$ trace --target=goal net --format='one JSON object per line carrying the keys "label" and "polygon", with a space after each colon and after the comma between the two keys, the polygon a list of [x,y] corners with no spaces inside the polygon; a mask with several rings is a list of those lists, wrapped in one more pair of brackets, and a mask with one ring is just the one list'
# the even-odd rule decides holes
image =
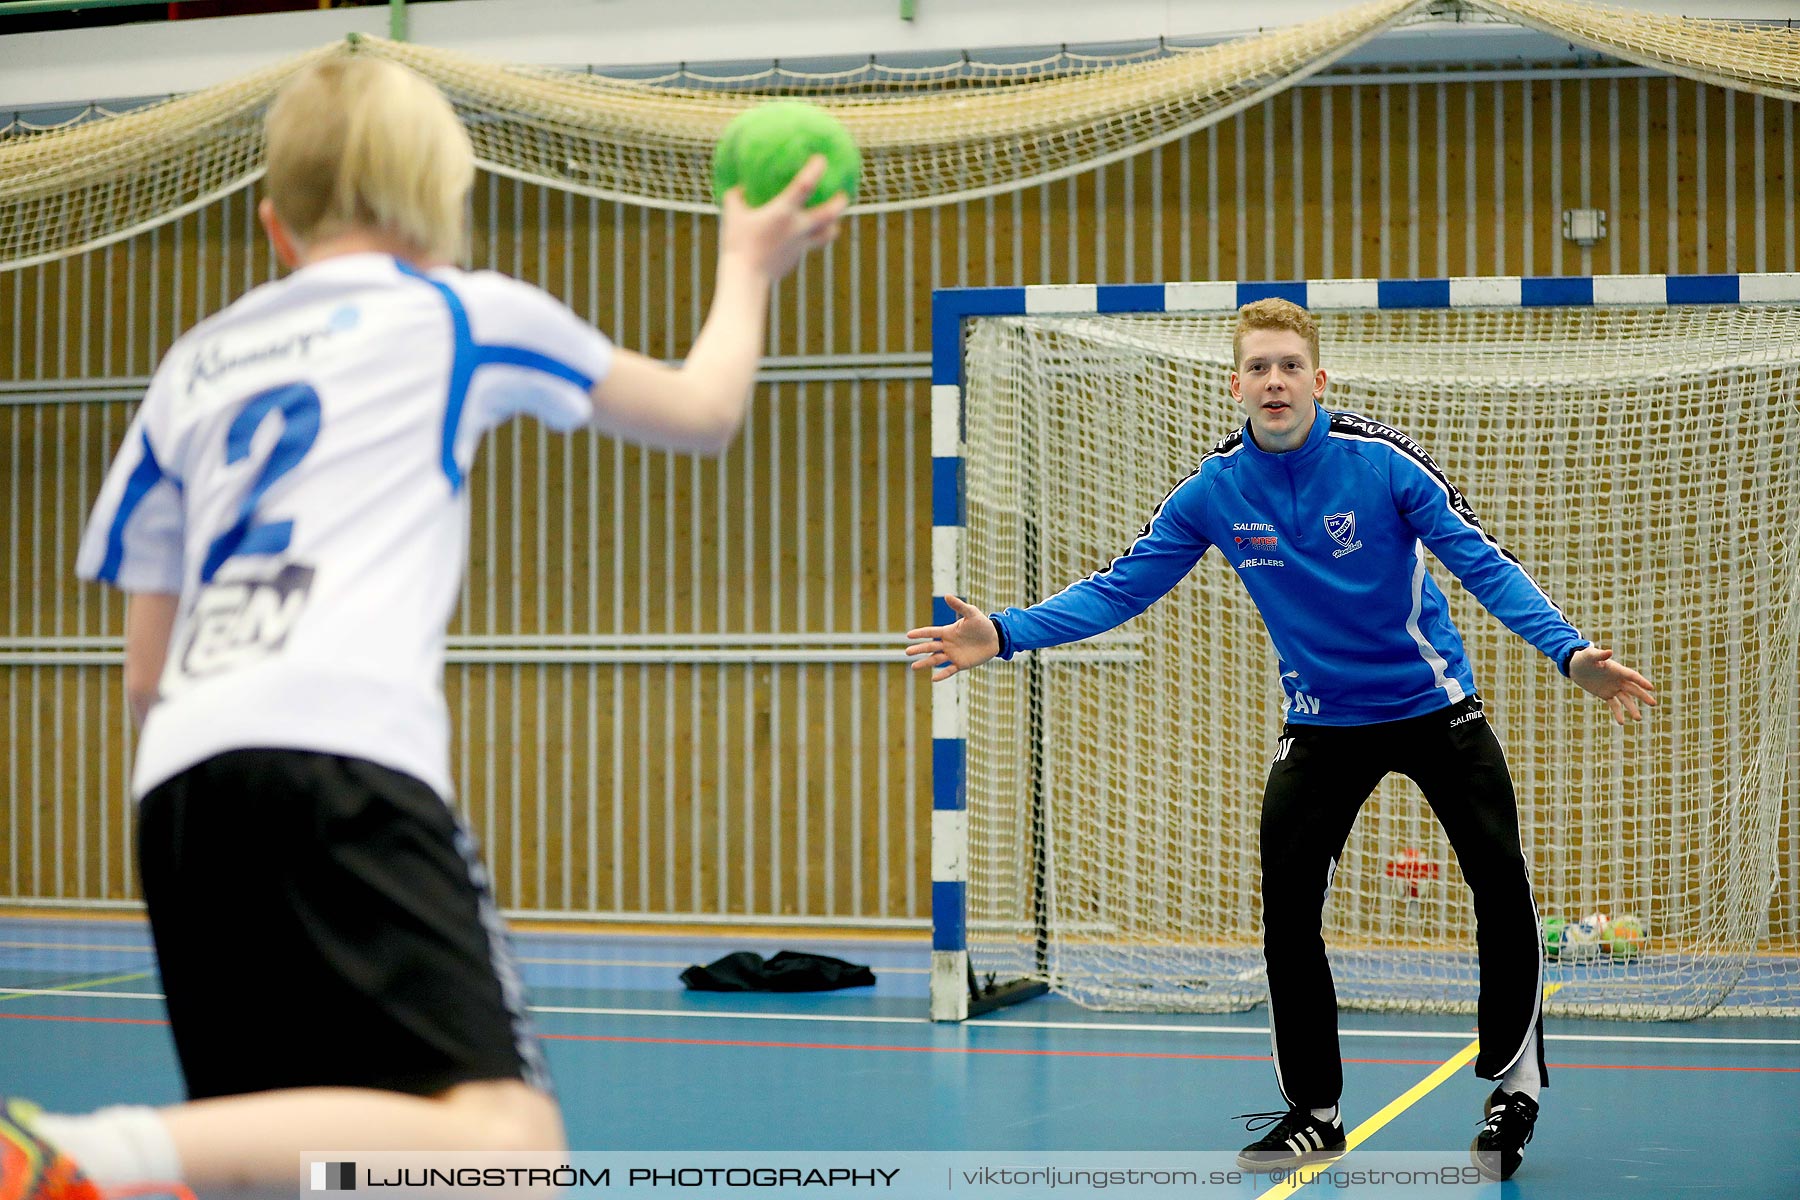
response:
{"label": "goal net", "polygon": [[[1325,310],[1317,304],[1329,407],[1394,424],[1426,446],[1485,523],[1583,632],[1653,678],[1662,705],[1628,729],[1487,613],[1434,561],[1517,782],[1526,852],[1541,914],[1572,921],[1603,913],[1611,929],[1555,936],[1546,1011],[1642,1018],[1800,1010],[1800,914],[1796,914],[1796,636],[1800,631],[1800,307],[1775,304]],[[1262,788],[1282,715],[1275,656],[1257,613],[1219,554],[1210,552],[1188,579],[1141,617],[1103,637],[993,665],[966,677],[967,949],[975,977],[1040,980],[1080,1004],[1107,1009],[1223,1011],[1263,1000],[1257,835]],[[1129,544],[1154,506],[1242,416],[1227,394],[1235,310],[983,317],[966,325],[962,410],[965,529],[958,572],[962,594],[989,611],[1042,598],[1106,564]],[[1342,1003],[1363,1008],[1473,1011],[1477,985],[1474,909],[1444,835],[1411,782],[1390,776],[1362,810],[1329,892],[1325,934]]]}

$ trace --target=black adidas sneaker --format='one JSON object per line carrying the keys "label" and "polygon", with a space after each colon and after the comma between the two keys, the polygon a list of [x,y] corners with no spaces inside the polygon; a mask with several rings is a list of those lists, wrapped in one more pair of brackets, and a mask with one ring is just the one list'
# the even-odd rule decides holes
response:
{"label": "black adidas sneaker", "polygon": [[1531,1140],[1540,1105],[1533,1098],[1521,1093],[1506,1093],[1496,1087],[1486,1102],[1483,1127],[1471,1144],[1471,1157],[1476,1167],[1489,1179],[1509,1180],[1522,1162],[1524,1145]]}
{"label": "black adidas sneaker", "polygon": [[1323,1121],[1313,1116],[1308,1108],[1296,1108],[1285,1112],[1241,1114],[1234,1118],[1245,1120],[1247,1132],[1255,1132],[1273,1123],[1274,1127],[1260,1139],[1245,1147],[1237,1156],[1237,1163],[1246,1170],[1263,1172],[1329,1161],[1344,1153],[1347,1144],[1341,1118]]}

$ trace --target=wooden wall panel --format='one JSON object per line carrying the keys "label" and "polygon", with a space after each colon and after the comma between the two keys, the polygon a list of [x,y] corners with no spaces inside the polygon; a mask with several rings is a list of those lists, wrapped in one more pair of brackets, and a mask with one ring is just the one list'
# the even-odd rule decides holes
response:
{"label": "wooden wall panel", "polygon": [[[470,570],[453,637],[663,636],[673,645],[714,633],[893,635],[929,612],[928,295],[941,285],[1427,275],[1796,270],[1795,106],[1664,78],[1419,83],[1380,77],[1297,88],[1207,131],[1076,178],[966,204],[849,220],[838,243],[779,288],[770,315],[770,352],[812,376],[763,386],[743,438],[715,463],[513,424],[486,442],[471,478]],[[467,812],[490,853],[503,902],[532,911],[923,919],[928,911],[929,691],[893,664],[621,662],[454,662],[446,679]],[[118,637],[118,598],[71,581],[75,537],[136,392],[173,336],[276,272],[244,194],[116,247],[0,276],[0,640],[0,815],[11,820],[0,856],[0,896],[130,897],[123,767],[129,749],[112,665],[24,663],[18,640]],[[713,219],[643,210],[482,176],[475,191],[470,261],[541,283],[622,344],[665,358],[683,353],[703,321],[717,245]],[[1561,238],[1563,208],[1604,208],[1608,236],[1586,250]],[[902,356],[903,379],[853,378],[872,356]],[[1783,872],[1793,881],[1796,831],[1788,829]]]}

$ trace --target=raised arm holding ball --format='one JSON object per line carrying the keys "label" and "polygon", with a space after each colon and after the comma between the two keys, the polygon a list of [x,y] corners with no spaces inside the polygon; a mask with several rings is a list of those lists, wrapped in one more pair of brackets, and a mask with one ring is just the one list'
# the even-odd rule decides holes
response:
{"label": "raised arm holding ball", "polygon": [[161,363],[102,490],[79,551],[79,574],[127,591],[125,679],[141,727],[134,772],[141,877],[189,1103],[54,1116],[0,1097],[0,1195],[11,1200],[97,1200],[105,1192],[183,1181],[202,1192],[292,1191],[302,1150],[560,1150],[564,1128],[475,843],[450,810],[449,722],[441,685],[445,628],[459,594],[469,516],[466,480],[481,435],[517,413],[679,451],[721,452],[743,420],[763,347],[770,286],[835,235],[846,194],[807,205],[830,163],[805,153],[760,208],[725,190],[715,295],[702,331],[678,369],[616,346],[544,291],[493,272],[456,269],[474,163],[468,135],[438,90],[402,66],[361,54],[318,63],[286,85],[268,113],[265,230],[291,275],[258,288],[180,337]]}

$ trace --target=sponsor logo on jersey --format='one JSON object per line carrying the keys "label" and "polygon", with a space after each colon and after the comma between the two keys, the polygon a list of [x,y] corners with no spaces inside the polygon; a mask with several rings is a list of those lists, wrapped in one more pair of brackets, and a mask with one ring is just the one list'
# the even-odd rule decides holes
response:
{"label": "sponsor logo on jersey", "polygon": [[1279,540],[1274,526],[1268,522],[1240,521],[1232,523],[1233,541],[1238,552],[1247,556],[1236,563],[1239,569],[1268,566],[1273,567],[1285,567],[1285,561],[1269,556],[1278,552]]}
{"label": "sponsor logo on jersey", "polygon": [[199,592],[181,660],[181,671],[192,678],[215,674],[279,651],[305,608],[314,575],[313,567],[289,563],[272,579],[236,579],[215,581]]}
{"label": "sponsor logo on jersey", "polygon": [[[1306,694],[1303,690],[1306,685],[1301,679],[1297,670],[1282,672],[1281,679],[1284,690],[1283,709],[1287,711],[1318,715],[1321,711],[1321,703],[1317,697]],[[1277,757],[1278,762],[1286,753],[1285,748]]]}
{"label": "sponsor logo on jersey", "polygon": [[222,346],[222,337],[203,342],[192,356],[188,372],[185,394],[191,397],[197,387],[214,382],[234,370],[274,361],[308,357],[316,344],[356,328],[360,321],[360,309],[354,305],[341,305],[329,314],[322,325],[298,331],[278,339],[251,346]]}
{"label": "sponsor logo on jersey", "polygon": [[1333,551],[1333,558],[1340,558],[1360,548],[1362,544],[1355,536],[1356,519],[1354,510],[1346,512],[1329,514],[1324,517],[1324,523],[1327,533],[1340,548]]}
{"label": "sponsor logo on jersey", "polygon": [[1387,439],[1407,450],[1435,472],[1441,473],[1427,451],[1411,437],[1392,427],[1362,417],[1356,414],[1339,413],[1333,415],[1333,425],[1343,425],[1365,436]]}

